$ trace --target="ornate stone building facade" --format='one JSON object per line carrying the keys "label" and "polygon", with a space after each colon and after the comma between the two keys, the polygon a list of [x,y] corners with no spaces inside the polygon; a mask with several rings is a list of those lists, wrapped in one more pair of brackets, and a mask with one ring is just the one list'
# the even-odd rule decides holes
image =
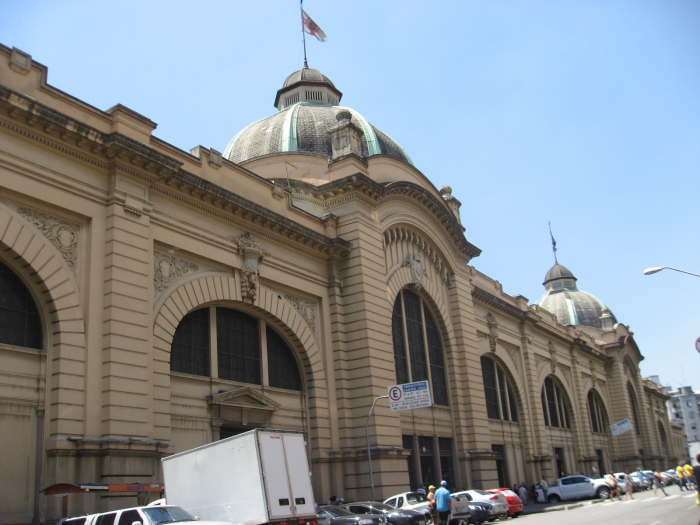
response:
{"label": "ornate stone building facade", "polygon": [[[352,500],[371,497],[365,429],[370,406],[393,384],[428,379],[434,403],[433,407],[393,413],[386,402],[378,402],[369,426],[376,498],[445,478],[454,487],[491,487],[576,472],[594,475],[611,468],[665,467],[676,459],[663,393],[642,381],[639,372],[640,353],[628,328],[601,310],[597,326],[562,325],[550,311],[503,292],[499,283],[477,271],[472,260],[481,252],[466,239],[458,201],[447,187],[438,191],[397,144],[352,109],[338,106],[343,93],[313,68],[291,74],[276,97],[277,114],[240,131],[223,154],[203,147],[184,152],[152,135],[157,124],[123,106],[101,111],[47,84],[47,69],[21,51],[0,46],[0,375],[0,470],[15,474],[0,478],[0,523],[47,522],[60,517],[59,501],[40,492],[53,483],[160,482],[160,458],[254,427],[295,429],[306,433],[316,495],[323,502],[334,492]],[[70,514],[133,505],[136,500],[83,495],[72,498]],[[607,426],[628,417],[636,430],[614,438]]]}

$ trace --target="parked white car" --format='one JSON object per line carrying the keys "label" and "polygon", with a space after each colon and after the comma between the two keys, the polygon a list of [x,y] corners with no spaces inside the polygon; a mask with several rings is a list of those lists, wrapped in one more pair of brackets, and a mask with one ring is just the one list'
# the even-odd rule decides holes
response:
{"label": "parked white car", "polygon": [[414,492],[408,492],[395,495],[385,500],[383,503],[391,506],[397,509],[402,508],[416,510],[426,515],[429,519],[430,515],[427,508],[429,502],[426,494]]}
{"label": "parked white car", "polygon": [[482,490],[475,489],[471,490],[457,492],[452,494],[452,498],[466,496],[469,501],[481,502],[490,504],[493,508],[493,512],[496,517],[507,517],[509,513],[509,509],[507,501],[503,494],[490,493]]}
{"label": "parked white car", "polygon": [[605,479],[601,478],[593,479],[580,475],[561,477],[553,483],[549,488],[547,492],[547,498],[548,502],[556,503],[556,502],[573,500],[597,497],[603,499],[607,499],[610,495],[610,488]]}
{"label": "parked white car", "polygon": [[166,505],[164,506],[154,506],[136,507],[107,512],[93,515],[92,525],[131,525],[135,522],[139,522],[143,525],[161,525],[176,522],[180,524],[190,523],[193,525],[231,525],[231,522],[215,521],[200,521],[188,512],[179,507]]}

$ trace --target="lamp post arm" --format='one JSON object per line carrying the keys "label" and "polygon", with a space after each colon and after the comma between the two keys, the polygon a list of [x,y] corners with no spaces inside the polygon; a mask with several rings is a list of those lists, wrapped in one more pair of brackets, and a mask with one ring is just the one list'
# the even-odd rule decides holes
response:
{"label": "lamp post arm", "polygon": [[700,274],[698,274],[675,268],[669,267],[664,267],[673,270],[684,273],[698,277],[700,277]]}
{"label": "lamp post arm", "polygon": [[390,396],[386,395],[375,398],[367,418],[366,425],[366,438],[368,457],[368,463],[370,478],[371,485],[372,501],[376,500],[375,499],[375,492],[374,487],[372,466],[371,459],[371,453],[368,428],[370,419],[372,415],[374,407],[378,400],[387,398]]}
{"label": "lamp post arm", "polygon": [[664,269],[669,269],[683,273],[698,277],[700,277],[700,274],[695,273],[676,268],[672,267],[652,267],[654,268],[649,268],[644,271],[645,276],[646,275],[650,275],[658,272]]}

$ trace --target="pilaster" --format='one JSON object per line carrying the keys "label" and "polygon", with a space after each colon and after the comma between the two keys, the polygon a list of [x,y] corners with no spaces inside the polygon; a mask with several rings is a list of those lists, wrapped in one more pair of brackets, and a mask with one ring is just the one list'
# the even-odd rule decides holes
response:
{"label": "pilaster", "polygon": [[106,214],[105,251],[105,266],[102,357],[102,436],[146,439],[150,436],[153,412],[151,402],[153,391],[150,351],[152,345],[153,255],[149,218],[150,206],[147,201],[147,188],[144,184],[129,177],[118,168],[112,174],[112,186]]}
{"label": "pilaster", "polygon": [[464,465],[464,470],[458,473],[461,483],[466,486],[486,488],[497,484],[497,477],[495,455],[492,451],[491,435],[488,420],[474,314],[474,307],[472,293],[472,283],[469,276],[457,271],[449,291],[450,311],[453,325],[455,346],[452,355],[447,359],[451,390],[451,407],[455,429],[458,465]]}

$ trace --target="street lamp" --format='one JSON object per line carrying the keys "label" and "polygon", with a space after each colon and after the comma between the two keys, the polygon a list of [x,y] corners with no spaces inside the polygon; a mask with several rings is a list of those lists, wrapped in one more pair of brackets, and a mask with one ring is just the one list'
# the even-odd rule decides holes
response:
{"label": "street lamp", "polygon": [[671,267],[653,267],[645,269],[643,273],[646,275],[650,275],[658,272],[664,269],[669,269],[680,272],[684,273],[698,277],[700,277],[700,274],[698,274],[679,269]]}

